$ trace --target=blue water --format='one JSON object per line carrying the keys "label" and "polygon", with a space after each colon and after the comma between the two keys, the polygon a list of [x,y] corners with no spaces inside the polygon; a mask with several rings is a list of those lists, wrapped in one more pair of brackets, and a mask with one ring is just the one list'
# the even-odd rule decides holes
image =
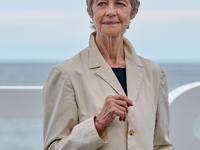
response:
{"label": "blue water", "polygon": [[[6,64],[0,63],[0,86],[41,86],[43,85],[48,74],[50,70],[53,65],[57,64],[58,63],[40,64],[17,64],[8,63]],[[180,86],[188,83],[200,81],[200,64],[161,64],[165,70],[168,80],[168,85],[169,91],[171,91],[176,88]]]}
{"label": "blue water", "polygon": [[42,150],[43,145],[42,132],[43,134],[42,127],[42,123],[43,123],[42,119],[26,119],[22,118],[24,119],[0,119],[0,150]]}
{"label": "blue water", "polygon": [[[43,146],[42,135],[42,119],[28,119],[25,118],[21,119],[0,119],[0,150],[41,150]],[[43,85],[48,74],[52,66],[57,63],[47,64],[6,64],[0,63],[0,86],[41,86]],[[168,83],[169,91],[171,91],[176,88],[182,85],[189,83],[196,82],[200,81],[200,64],[161,64],[165,70],[168,79]],[[199,133],[199,128],[197,128],[197,129]],[[199,124],[199,122],[196,123]]]}

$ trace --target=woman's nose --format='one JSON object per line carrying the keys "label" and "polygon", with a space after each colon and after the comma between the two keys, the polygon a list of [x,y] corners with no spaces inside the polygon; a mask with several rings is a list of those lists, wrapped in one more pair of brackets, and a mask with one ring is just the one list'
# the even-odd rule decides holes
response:
{"label": "woman's nose", "polygon": [[115,9],[114,4],[109,4],[105,15],[111,17],[116,15],[117,14]]}

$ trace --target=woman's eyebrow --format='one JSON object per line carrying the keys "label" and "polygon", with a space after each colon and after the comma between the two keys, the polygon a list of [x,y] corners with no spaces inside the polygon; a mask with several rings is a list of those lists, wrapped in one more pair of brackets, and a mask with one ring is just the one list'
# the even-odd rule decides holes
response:
{"label": "woman's eyebrow", "polygon": [[106,0],[96,0],[96,2],[103,1],[108,1]]}
{"label": "woman's eyebrow", "polygon": [[116,0],[118,3],[118,1],[122,1],[126,3],[128,3],[128,1],[126,0]]}

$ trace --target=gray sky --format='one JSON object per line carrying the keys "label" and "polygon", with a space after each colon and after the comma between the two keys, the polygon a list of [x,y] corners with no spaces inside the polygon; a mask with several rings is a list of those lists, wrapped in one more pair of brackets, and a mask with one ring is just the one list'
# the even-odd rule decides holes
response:
{"label": "gray sky", "polygon": [[[0,62],[60,62],[71,57],[83,49],[88,46],[88,41],[90,33],[93,31],[90,27],[90,19],[87,14],[85,0],[32,0],[0,0]],[[139,55],[153,60],[157,62],[166,63],[200,63],[200,0],[178,0],[174,1],[170,0],[156,0],[152,1],[148,0],[141,0],[141,3],[138,15],[136,17],[132,22],[130,27],[125,34],[125,35],[131,42]]]}

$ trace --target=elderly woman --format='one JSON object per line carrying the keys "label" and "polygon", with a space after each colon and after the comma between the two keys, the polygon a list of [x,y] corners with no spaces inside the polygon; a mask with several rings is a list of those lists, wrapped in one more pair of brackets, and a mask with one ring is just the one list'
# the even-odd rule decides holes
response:
{"label": "elderly woman", "polygon": [[53,67],[49,74],[43,89],[44,95],[44,150],[116,150],[150,150],[155,149],[172,150],[173,148],[169,140],[169,112],[167,83],[165,74],[163,68],[151,61],[138,56],[131,44],[123,35],[129,24],[130,20],[136,16],[140,2],[137,0],[87,0],[87,11],[93,22],[95,28],[95,32],[91,34],[88,47],[73,57]]}

